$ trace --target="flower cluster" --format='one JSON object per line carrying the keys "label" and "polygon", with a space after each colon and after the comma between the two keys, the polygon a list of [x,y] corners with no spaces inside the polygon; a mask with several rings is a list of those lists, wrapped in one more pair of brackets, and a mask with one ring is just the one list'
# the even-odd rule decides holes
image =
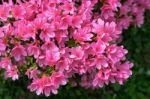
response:
{"label": "flower cluster", "polygon": [[[111,83],[119,82],[117,83],[121,84],[132,75],[131,67],[132,69],[133,64],[126,60],[125,55],[129,52],[122,46],[117,46],[117,40],[119,39],[123,29],[127,29],[132,23],[140,27],[143,22],[144,18],[143,16],[145,9],[150,8],[150,0],[81,0],[12,0],[8,0],[8,2],[3,1],[0,7],[0,68],[4,69],[4,73],[5,79],[10,78],[16,80],[23,75],[25,75],[32,81],[28,88],[32,91],[36,91],[37,95],[44,93],[47,97],[51,94],[57,94],[57,90],[61,85],[65,85],[70,82],[75,84],[73,85],[79,84],[83,87],[88,88],[95,88],[102,87]],[[81,78],[78,83],[78,79]]]}

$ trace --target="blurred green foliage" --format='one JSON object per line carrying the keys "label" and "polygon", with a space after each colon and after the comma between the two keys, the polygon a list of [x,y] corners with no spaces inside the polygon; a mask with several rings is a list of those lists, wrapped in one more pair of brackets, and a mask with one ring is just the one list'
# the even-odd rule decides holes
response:
{"label": "blurred green foliage", "polygon": [[21,79],[17,81],[5,80],[3,78],[3,71],[0,72],[0,99],[150,99],[150,11],[145,12],[145,24],[140,28],[134,27],[136,26],[131,26],[129,29],[124,31],[123,36],[123,42],[121,42],[129,52],[127,56],[128,59],[134,63],[133,72],[133,76],[121,86],[116,83],[117,84],[112,84],[99,89],[94,90],[90,89],[86,89],[79,87],[71,87],[71,85],[64,86],[60,88],[59,93],[57,96],[52,95],[49,97],[42,96],[38,96],[37,97],[35,93],[28,92],[30,91],[26,87],[29,83],[26,78],[21,78]]}

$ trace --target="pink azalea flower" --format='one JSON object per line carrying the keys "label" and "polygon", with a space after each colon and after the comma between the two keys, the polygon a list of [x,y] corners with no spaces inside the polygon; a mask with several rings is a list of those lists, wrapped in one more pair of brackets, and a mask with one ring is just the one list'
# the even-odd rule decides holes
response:
{"label": "pink azalea flower", "polygon": [[91,39],[93,36],[94,35],[90,33],[90,29],[86,28],[82,29],[78,29],[80,30],[74,32],[73,37],[79,42],[87,41],[91,41],[93,39]]}
{"label": "pink azalea flower", "polygon": [[27,78],[33,79],[37,79],[38,78],[38,74],[40,74],[40,71],[36,68],[32,68],[32,67],[28,69],[25,74],[29,77]]}
{"label": "pink azalea flower", "polygon": [[113,10],[117,10],[118,9],[116,8],[121,6],[121,2],[120,4],[119,0],[107,0],[107,1],[109,4],[110,5],[115,9]]}
{"label": "pink azalea flower", "polygon": [[65,58],[64,59],[60,59],[57,63],[56,65],[56,69],[57,69],[61,72],[66,71],[64,70],[69,70],[69,59]]}
{"label": "pink azalea flower", "polygon": [[21,60],[22,57],[27,56],[27,53],[24,47],[20,45],[19,45],[15,47],[14,47],[11,52],[11,54],[15,59],[17,61]]}
{"label": "pink azalea flower", "polygon": [[127,5],[123,5],[120,9],[120,14],[123,15],[127,15],[131,10],[132,9],[128,6]]}
{"label": "pink azalea flower", "polygon": [[105,23],[102,19],[98,18],[96,23],[96,19],[95,22],[94,20],[92,24],[93,26],[93,30],[92,31],[97,34],[98,38],[99,38],[106,42],[111,41],[113,39],[119,38],[118,37],[118,36],[120,33],[120,31],[116,29],[116,24],[113,22],[107,22]]}
{"label": "pink azalea flower", "polygon": [[114,12],[114,8],[112,6],[105,4],[107,5],[103,5],[102,9],[101,7],[102,12],[102,16],[106,19],[110,18],[108,17],[113,17],[114,15],[113,10]]}
{"label": "pink azalea flower", "polygon": [[94,61],[95,66],[96,64],[97,69],[99,69],[99,70],[105,67],[106,69],[109,65],[108,63],[108,59],[106,57],[102,56],[98,56]]}
{"label": "pink azalea flower", "polygon": [[40,56],[40,51],[38,47],[36,46],[32,46],[32,45],[28,47],[27,50],[29,56],[32,56],[33,54],[34,58],[38,58],[39,54]]}
{"label": "pink azalea flower", "polygon": [[10,7],[8,5],[4,4],[5,5],[0,5],[0,18],[5,21],[6,21],[9,15]]}
{"label": "pink azalea flower", "polygon": [[54,63],[58,61],[60,58],[60,53],[58,47],[52,42],[48,42],[46,43],[42,46],[42,50],[43,48],[45,50],[45,54],[46,58],[45,56],[47,64],[50,65],[54,65]]}
{"label": "pink azalea flower", "polygon": [[84,54],[84,53],[83,49],[79,46],[80,47],[73,48],[71,49],[71,53],[70,58],[78,60],[81,60],[83,58]]}
{"label": "pink azalea flower", "polygon": [[64,42],[67,41],[68,37],[67,39],[68,31],[64,30],[60,30],[62,31],[56,31],[55,34],[56,32],[56,37],[55,37],[57,41],[60,45],[60,46],[64,46]]}
{"label": "pink azalea flower", "polygon": [[51,93],[56,94],[57,94],[57,90],[60,85],[62,85],[66,84],[66,81],[62,75],[56,72],[54,72],[50,77],[46,76],[43,76],[43,77],[39,79],[33,80],[32,84],[28,87],[31,91],[36,91],[36,94],[39,95],[43,93],[47,96],[49,96]]}
{"label": "pink azalea flower", "polygon": [[55,85],[50,82],[52,82],[50,77],[46,76],[41,77],[43,78],[33,80],[32,84],[29,86],[27,87],[31,90],[29,91],[36,91],[36,94],[39,95],[42,93],[45,93],[46,96],[49,96],[51,91],[55,91],[54,92],[56,91]]}
{"label": "pink azalea flower", "polygon": [[131,16],[125,16],[119,20],[118,23],[118,27],[120,30],[125,29],[127,29],[131,23],[132,19],[131,20]]}
{"label": "pink azalea flower", "polygon": [[68,13],[73,14],[74,14],[75,8],[74,7],[74,3],[72,2],[67,3],[69,2],[65,2],[63,6],[61,7],[62,11],[63,9],[65,14],[70,14]]}
{"label": "pink azalea flower", "polygon": [[17,80],[19,78],[18,71],[16,66],[11,66],[10,68],[6,69],[4,76],[5,76],[5,79],[10,78],[12,78],[12,80]]}
{"label": "pink azalea flower", "polygon": [[135,24],[136,23],[138,27],[142,27],[141,26],[144,22],[144,16],[142,15],[137,15],[135,20]]}
{"label": "pink azalea flower", "polygon": [[46,18],[42,18],[45,16],[38,16],[38,18],[36,18],[33,22],[33,23],[35,30],[43,29],[44,27],[45,22],[46,24]]}
{"label": "pink azalea flower", "polygon": [[54,27],[48,24],[45,24],[43,29],[42,30],[41,35],[40,33],[40,38],[45,41],[49,41],[51,39],[49,38],[54,38],[55,36],[55,34],[53,30],[54,30]]}
{"label": "pink azalea flower", "polygon": [[59,29],[65,30],[68,29],[69,25],[70,25],[72,20],[71,16],[67,15],[67,16],[62,17],[60,21],[60,22],[59,26],[60,24]]}
{"label": "pink azalea flower", "polygon": [[116,75],[116,80],[120,83],[118,84],[123,84],[123,81],[127,79],[132,75],[132,71],[130,70],[133,66],[133,64],[128,62],[124,62],[126,63],[120,65],[117,67],[119,71],[118,71]]}
{"label": "pink azalea flower", "polygon": [[11,67],[12,63],[11,65],[11,61],[7,56],[6,58],[2,58],[0,62],[1,66],[0,64],[0,68],[6,69]]}
{"label": "pink azalea flower", "polygon": [[93,43],[92,47],[95,54],[100,54],[104,53],[104,51],[107,45],[102,41],[100,39],[98,42],[94,43]]}
{"label": "pink azalea flower", "polygon": [[12,6],[12,13],[13,17],[21,19],[19,18],[23,18],[23,16],[25,12],[22,10],[24,10],[22,6],[18,5],[14,5],[16,6]]}
{"label": "pink azalea flower", "polygon": [[25,40],[29,40],[31,38],[35,39],[36,35],[36,31],[37,32],[35,28],[34,27],[33,23],[29,24],[28,22],[26,26],[27,27],[23,27],[25,28],[23,32],[23,35],[21,36],[23,36]]}
{"label": "pink azalea flower", "polygon": [[46,61],[48,65],[53,66],[60,58],[60,52],[56,50],[52,50],[51,52],[51,50],[47,50],[46,53]]}
{"label": "pink azalea flower", "polygon": [[85,75],[83,75],[81,79],[81,83],[80,84],[82,87],[89,88],[91,87],[92,81],[93,80],[89,79],[89,76]]}
{"label": "pink azalea flower", "polygon": [[103,20],[99,18],[98,20],[97,18],[97,23],[95,19],[92,24],[93,26],[93,31],[92,29],[93,32],[99,34],[97,35],[103,36],[104,35],[103,31],[104,27],[104,23],[105,24]]}
{"label": "pink azalea flower", "polygon": [[108,82],[110,74],[111,74],[111,70],[110,69],[106,69],[102,71],[102,70],[99,71],[95,77],[92,84],[93,84],[94,88],[96,86],[103,87],[105,85],[103,84],[108,84],[110,82]]}
{"label": "pink azalea flower", "polygon": [[54,84],[56,84],[57,88],[59,85],[66,85],[67,82],[65,76],[62,74],[58,72],[53,72],[51,76],[51,78]]}
{"label": "pink azalea flower", "polygon": [[44,67],[42,66],[47,65],[46,60],[46,56],[44,55],[40,55],[37,59],[36,61],[40,67]]}
{"label": "pink azalea flower", "polygon": [[123,60],[125,56],[128,52],[127,50],[123,49],[123,45],[122,47],[119,47],[115,45],[110,45],[112,46],[109,46],[107,50],[108,58],[111,60],[113,64],[120,61],[121,60]]}
{"label": "pink azalea flower", "polygon": [[81,24],[83,23],[82,18],[82,16],[76,15],[78,16],[73,16],[72,19],[72,23],[71,24],[72,26],[77,28],[81,28]]}

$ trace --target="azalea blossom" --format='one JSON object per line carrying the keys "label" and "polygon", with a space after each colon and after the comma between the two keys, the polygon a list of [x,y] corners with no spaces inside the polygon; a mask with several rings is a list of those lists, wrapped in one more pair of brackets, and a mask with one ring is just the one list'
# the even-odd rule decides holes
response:
{"label": "azalea blossom", "polygon": [[[13,0],[2,0],[2,4],[0,4],[0,69],[4,69],[4,77],[6,80],[10,77],[13,80],[19,80],[19,77],[22,77],[26,76],[31,82],[27,88],[31,91],[35,91],[37,95],[43,94],[47,96],[53,94],[57,94],[60,87],[61,86],[67,85],[70,81],[74,87],[79,83],[82,87],[95,89],[101,87],[117,82],[122,85],[132,74],[133,63],[127,60],[126,55],[128,52],[122,45],[118,45],[118,43],[122,37],[122,31],[129,28],[129,26],[134,25],[140,27],[144,22],[144,13],[146,9],[150,9],[150,0],[125,0],[123,3],[119,0],[17,0],[14,3]],[[102,6],[97,6],[99,4]],[[77,79],[81,78],[81,80]],[[75,82],[78,80],[79,82]],[[75,76],[78,75],[79,77]]]}

